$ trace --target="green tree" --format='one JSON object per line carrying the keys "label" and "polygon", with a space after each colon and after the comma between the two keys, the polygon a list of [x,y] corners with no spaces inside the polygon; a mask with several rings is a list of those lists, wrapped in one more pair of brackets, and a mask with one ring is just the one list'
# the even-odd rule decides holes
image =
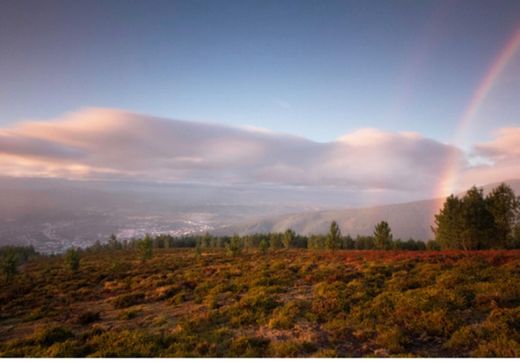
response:
{"label": "green tree", "polygon": [[14,251],[8,251],[4,254],[3,254],[0,260],[0,269],[5,279],[5,283],[9,283],[18,272],[18,263],[19,263],[17,255]]}
{"label": "green tree", "polygon": [[195,249],[195,255],[197,258],[201,256],[201,245],[203,242],[203,240],[199,240],[196,242]]}
{"label": "green tree", "polygon": [[283,246],[282,238],[282,234],[278,233],[271,233],[269,239],[269,243],[271,248],[274,249],[279,248]]}
{"label": "green tree", "polygon": [[428,240],[426,244],[426,250],[434,251],[439,250],[441,249],[440,244],[435,240]]}
{"label": "green tree", "polygon": [[327,249],[333,250],[339,248],[341,245],[341,232],[339,227],[336,221],[332,221],[325,241],[325,245]]}
{"label": "green tree", "polygon": [[73,248],[71,248],[66,251],[65,256],[65,264],[69,267],[72,272],[75,272],[79,270],[80,262],[80,256],[79,251]]}
{"label": "green tree", "polygon": [[323,235],[310,235],[307,242],[307,248],[310,249],[323,249],[325,245],[324,239],[326,239],[327,238]]}
{"label": "green tree", "polygon": [[259,242],[259,247],[262,254],[266,255],[268,252],[269,244],[265,239],[261,239],[260,244]]}
{"label": "green tree", "polygon": [[201,248],[205,248],[204,249],[211,247],[212,238],[208,231],[203,236],[201,240]]}
{"label": "green tree", "polygon": [[512,231],[512,237],[510,242],[508,246],[511,249],[520,249],[520,223],[516,223]]}
{"label": "green tree", "polygon": [[462,230],[462,201],[457,196],[451,195],[446,199],[441,210],[435,216],[435,225],[432,229],[435,235],[435,240],[441,249],[460,249],[462,244],[461,236]]}
{"label": "green tree", "polygon": [[107,244],[108,244],[108,247],[115,250],[119,250],[122,249],[122,245],[121,242],[118,241],[116,236],[115,234],[111,234]]}
{"label": "green tree", "polygon": [[346,235],[346,236],[342,238],[342,249],[346,249],[351,250],[355,248],[355,242],[353,238],[349,235]]}
{"label": "green tree", "polygon": [[494,246],[507,247],[511,242],[513,238],[513,229],[519,216],[520,206],[520,201],[516,196],[513,190],[509,186],[504,183],[502,183],[492,190],[490,194],[486,198],[486,202],[489,210],[493,216],[495,227],[495,233],[493,242]]}
{"label": "green tree", "polygon": [[463,250],[480,249],[486,249],[492,246],[492,239],[496,233],[496,229],[493,216],[489,209],[483,194],[483,190],[474,186],[468,190],[462,199],[461,217],[462,227],[460,238],[460,245]]}
{"label": "green tree", "polygon": [[160,249],[165,248],[166,244],[165,235],[159,235],[154,238],[154,247]]}
{"label": "green tree", "polygon": [[296,238],[296,233],[291,229],[287,229],[284,234],[283,237],[283,244],[285,248],[289,248],[293,245]]}
{"label": "green tree", "polygon": [[374,245],[377,249],[386,250],[392,249],[393,238],[389,224],[385,221],[382,221],[376,225],[374,231]]}
{"label": "green tree", "polygon": [[232,256],[236,256],[241,254],[242,252],[243,246],[241,238],[236,234],[234,234],[227,246],[228,254]]}
{"label": "green tree", "polygon": [[150,235],[146,234],[144,238],[138,241],[136,245],[138,254],[141,260],[144,261],[151,258],[153,254],[153,241]]}

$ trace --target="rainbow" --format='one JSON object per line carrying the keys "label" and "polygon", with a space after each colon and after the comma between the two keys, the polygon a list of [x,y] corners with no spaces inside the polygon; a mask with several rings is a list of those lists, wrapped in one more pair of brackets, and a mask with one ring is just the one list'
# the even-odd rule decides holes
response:
{"label": "rainbow", "polygon": [[[462,144],[465,138],[468,127],[474,119],[484,101],[506,67],[513,58],[520,47],[520,25],[508,40],[505,45],[498,54],[479,84],[472,96],[458,124],[452,144],[455,146]],[[444,197],[454,192],[458,177],[459,162],[461,155],[460,151],[455,147],[447,158],[446,166],[441,174],[439,183],[436,192],[437,195]]]}

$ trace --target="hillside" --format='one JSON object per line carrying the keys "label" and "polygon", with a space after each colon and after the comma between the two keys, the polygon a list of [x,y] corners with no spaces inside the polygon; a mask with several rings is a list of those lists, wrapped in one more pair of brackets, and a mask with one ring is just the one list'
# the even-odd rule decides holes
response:
{"label": "hillside", "polygon": [[42,257],[29,261],[10,283],[2,282],[0,290],[0,357],[102,357],[306,357],[416,356],[431,357],[520,357],[520,306],[520,255],[520,251],[429,252],[351,251],[317,252],[293,249],[270,251],[266,256],[252,250],[232,258],[220,250],[207,249],[199,257],[191,250],[156,249],[153,258],[142,263],[132,250],[83,253],[78,271],[72,272],[61,257]]}
{"label": "hillside", "polygon": [[[326,234],[332,220],[337,220],[343,234],[358,235],[371,235],[375,224],[383,220],[387,221],[391,226],[394,237],[404,239],[412,238],[423,240],[430,240],[433,236],[431,229],[438,206],[442,204],[442,200],[438,199],[428,200],[364,208],[355,208],[298,213],[254,219],[248,222],[219,229],[214,232],[218,235],[229,235],[235,233],[242,235],[270,232],[282,232],[289,228],[294,230],[298,233],[307,235],[314,234]],[[505,182],[510,185],[516,194],[520,196],[520,180],[510,180]],[[485,194],[498,184],[491,184],[483,186]]]}
{"label": "hillside", "polygon": [[[97,240],[106,241],[112,233],[120,239],[129,239],[147,234],[169,234],[176,236],[209,232],[215,235],[249,234],[257,232],[284,231],[290,227],[301,234],[325,233],[333,219],[338,222],[343,233],[351,236],[372,234],[374,225],[381,220],[388,220],[396,238],[429,240],[432,236],[430,228],[439,200],[429,200],[364,208],[338,209],[339,199],[332,205],[330,195],[301,192],[294,193],[271,190],[255,190],[212,187],[200,185],[172,185],[54,180],[50,179],[0,178],[0,244],[33,245],[37,251],[45,253],[60,253],[71,247],[88,247]],[[507,181],[520,195],[520,180]],[[487,185],[484,189],[489,190],[494,185]]]}

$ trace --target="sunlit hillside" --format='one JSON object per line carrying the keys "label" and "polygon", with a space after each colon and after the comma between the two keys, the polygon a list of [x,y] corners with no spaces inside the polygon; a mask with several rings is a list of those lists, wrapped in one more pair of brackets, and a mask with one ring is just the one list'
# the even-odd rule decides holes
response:
{"label": "sunlit hillside", "polygon": [[520,336],[518,332],[520,320],[520,251],[422,252],[270,250],[264,255],[257,250],[245,250],[242,255],[230,256],[219,250],[162,250],[155,250],[151,259],[143,261],[135,251],[101,251],[82,254],[78,271],[71,271],[69,261],[61,257],[41,257],[29,261],[11,283],[0,288],[0,356],[103,356],[107,357],[168,356],[285,357],[382,356],[467,356],[510,357],[520,355]]}

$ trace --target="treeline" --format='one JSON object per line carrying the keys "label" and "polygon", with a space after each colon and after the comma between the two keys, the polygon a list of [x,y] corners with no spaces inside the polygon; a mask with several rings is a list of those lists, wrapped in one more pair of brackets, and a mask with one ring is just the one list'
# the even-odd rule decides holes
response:
{"label": "treeline", "polygon": [[113,234],[106,243],[97,242],[85,251],[92,251],[133,249],[140,250],[141,254],[154,249],[175,248],[194,248],[198,250],[227,248],[233,255],[243,249],[256,248],[266,251],[272,249],[294,248],[309,249],[332,249],[359,250],[439,250],[438,244],[433,240],[426,243],[420,240],[408,239],[409,240],[393,239],[389,225],[384,221],[375,226],[374,235],[368,236],[359,235],[354,238],[349,235],[343,236],[336,221],[332,221],[328,233],[323,235],[300,235],[288,228],[285,232],[258,233],[241,236],[236,234],[232,236],[215,236],[208,233],[201,235],[172,236],[168,234],[154,235],[146,235],[142,239],[124,240],[119,240]]}
{"label": "treeline", "polygon": [[520,248],[520,200],[509,186],[503,183],[493,189],[490,194],[484,197],[483,190],[476,187],[470,188],[462,198],[452,195],[448,197],[439,213],[435,217],[435,225],[432,229],[436,239],[427,241],[410,239],[406,240],[394,239],[389,225],[385,220],[375,225],[373,235],[358,235],[354,238],[348,234],[343,236],[336,221],[331,222],[327,235],[298,235],[291,228],[283,232],[257,233],[249,235],[215,236],[208,233],[201,235],[172,236],[167,234],[154,236],[148,235],[141,239],[119,241],[113,234],[105,245],[99,241],[86,250],[117,249],[137,249],[148,256],[153,248],[195,248],[198,253],[203,249],[227,248],[231,254],[236,254],[245,248],[258,248],[264,251],[272,249],[290,248],[362,250],[442,250],[516,249]]}
{"label": "treeline", "polygon": [[482,189],[475,186],[468,190],[464,196],[460,198],[454,195],[448,197],[439,213],[435,217],[435,225],[432,229],[435,234],[435,238],[441,249],[458,249],[467,250],[490,249],[520,249],[520,199],[507,184],[502,183],[485,196]]}

